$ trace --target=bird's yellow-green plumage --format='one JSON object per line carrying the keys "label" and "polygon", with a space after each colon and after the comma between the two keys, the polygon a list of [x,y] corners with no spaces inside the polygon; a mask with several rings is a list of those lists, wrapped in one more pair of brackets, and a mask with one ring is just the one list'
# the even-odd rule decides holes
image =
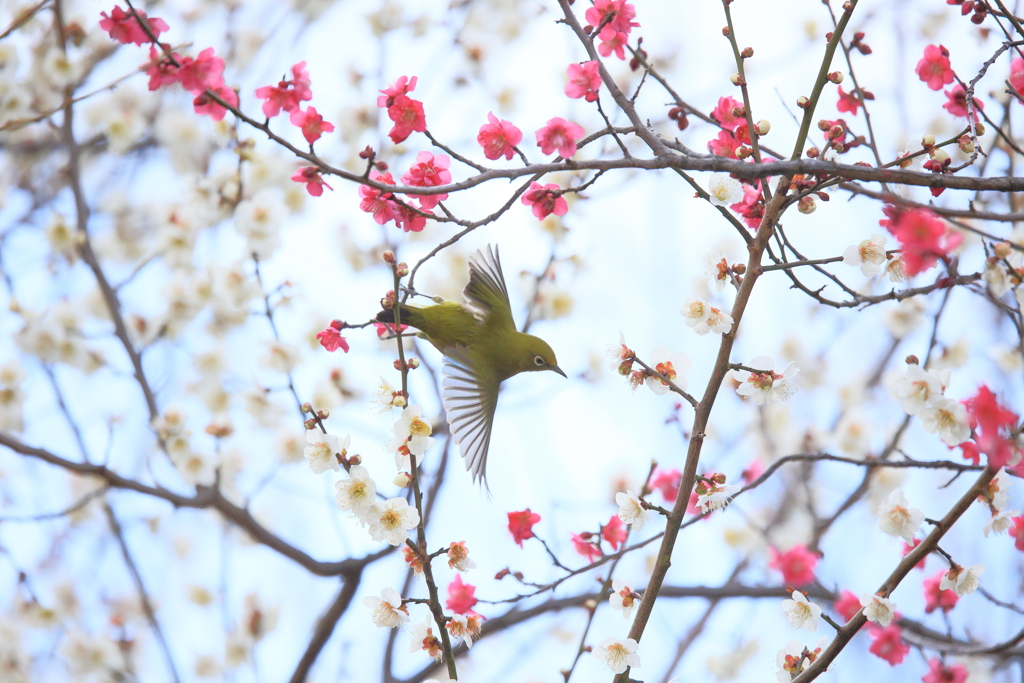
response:
{"label": "bird's yellow-green plumage", "polygon": [[[399,322],[415,328],[446,357],[443,373],[443,402],[452,433],[473,476],[486,482],[485,468],[494,413],[501,382],[521,372],[551,370],[564,376],[549,345],[538,337],[520,332],[516,329],[497,251],[488,246],[486,254],[479,250],[470,261],[470,279],[464,291],[468,306],[449,301],[423,307],[407,304],[397,304]],[[380,312],[376,319],[381,322],[395,323],[394,309]]]}

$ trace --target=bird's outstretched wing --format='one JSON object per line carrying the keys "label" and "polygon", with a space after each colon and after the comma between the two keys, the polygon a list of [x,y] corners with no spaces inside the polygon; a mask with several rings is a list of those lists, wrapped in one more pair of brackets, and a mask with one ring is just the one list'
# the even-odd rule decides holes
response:
{"label": "bird's outstretched wing", "polygon": [[481,373],[472,361],[466,347],[458,346],[445,348],[445,360],[442,372],[442,392],[443,404],[451,431],[474,481],[481,480],[488,491],[485,470],[500,382],[486,373]]}
{"label": "bird's outstretched wing", "polygon": [[463,292],[470,308],[481,322],[486,322],[489,326],[493,325],[515,329],[510,302],[497,250],[488,245],[486,251],[479,250],[469,259],[470,279]]}

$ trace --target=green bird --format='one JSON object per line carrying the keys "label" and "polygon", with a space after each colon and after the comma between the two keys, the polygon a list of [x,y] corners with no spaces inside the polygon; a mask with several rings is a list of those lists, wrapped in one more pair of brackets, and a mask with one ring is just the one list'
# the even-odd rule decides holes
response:
{"label": "green bird", "polygon": [[[500,385],[503,381],[522,372],[551,370],[565,377],[550,346],[539,337],[519,332],[516,328],[497,250],[488,245],[486,253],[479,249],[469,262],[470,278],[463,292],[467,305],[449,301],[421,307],[409,304],[396,304],[400,311],[400,322],[418,329],[423,337],[444,354],[442,396],[448,424],[474,481],[480,480],[487,489],[485,469]],[[395,311],[383,310],[375,316],[378,322],[395,324]]]}

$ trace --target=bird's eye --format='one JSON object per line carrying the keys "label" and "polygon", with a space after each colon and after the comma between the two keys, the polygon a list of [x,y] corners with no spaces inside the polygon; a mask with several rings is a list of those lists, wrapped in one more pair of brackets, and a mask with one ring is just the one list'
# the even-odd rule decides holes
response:
{"label": "bird's eye", "polygon": [[535,364],[538,366],[542,366],[546,364],[544,360],[541,356],[537,355],[534,359]]}

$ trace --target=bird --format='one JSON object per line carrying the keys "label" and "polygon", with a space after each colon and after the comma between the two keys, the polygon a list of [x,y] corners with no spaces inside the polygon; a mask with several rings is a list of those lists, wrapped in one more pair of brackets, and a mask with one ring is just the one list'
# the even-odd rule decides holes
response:
{"label": "bird", "polygon": [[486,465],[500,386],[503,381],[522,372],[552,371],[566,377],[548,343],[536,336],[519,332],[515,324],[497,248],[487,244],[486,251],[478,250],[469,260],[469,281],[462,292],[467,304],[437,299],[433,305],[419,306],[407,303],[397,303],[377,314],[376,321],[394,325],[397,306],[401,324],[411,326],[444,355],[442,374],[442,400],[450,430],[474,482],[480,481],[487,492]]}

